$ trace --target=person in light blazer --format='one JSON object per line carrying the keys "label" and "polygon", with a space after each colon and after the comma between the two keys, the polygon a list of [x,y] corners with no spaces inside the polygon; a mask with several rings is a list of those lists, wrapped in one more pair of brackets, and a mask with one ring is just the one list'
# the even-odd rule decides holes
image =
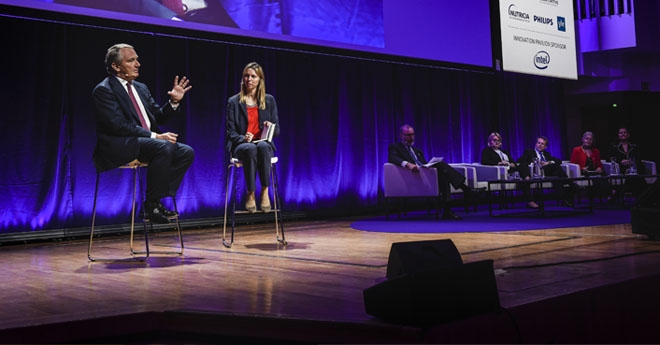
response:
{"label": "person in light blazer", "polygon": [[260,209],[266,213],[272,210],[268,192],[270,184],[271,160],[277,148],[272,141],[255,141],[261,137],[261,133],[274,123],[275,127],[273,137],[279,136],[280,128],[277,105],[274,97],[266,92],[265,75],[262,67],[256,62],[250,62],[243,68],[242,80],[239,93],[230,97],[227,102],[226,115],[226,148],[232,157],[242,161],[247,191],[245,207],[248,212],[252,213],[256,212],[256,178],[258,174],[261,186],[260,197]]}
{"label": "person in light blazer", "polygon": [[[521,179],[527,181],[531,179],[531,173],[528,166],[518,164],[510,153],[502,148],[502,138],[501,134],[497,132],[494,132],[489,135],[487,146],[481,152],[481,165],[500,166],[506,166],[509,175],[514,172],[518,172]],[[529,184],[523,183],[521,187],[525,199],[527,203],[527,207],[535,209],[540,207],[532,198],[530,186]]]}
{"label": "person in light blazer", "polygon": [[169,223],[168,217],[174,216],[177,212],[165,208],[161,202],[162,197],[175,196],[184,176],[194,159],[195,153],[191,147],[178,141],[178,134],[170,132],[163,132],[159,125],[173,116],[181,113],[181,102],[186,94],[192,87],[186,77],[175,76],[173,88],[167,92],[169,99],[165,105],[161,106],[156,103],[149,89],[144,83],[138,82],[140,64],[138,56],[133,46],[123,43],[112,45],[107,51],[105,59],[106,71],[111,74],[94,87],[92,94],[95,108],[97,141],[93,157],[93,161],[98,172],[109,170],[130,162],[136,159],[144,163],[149,163],[147,170],[146,195],[143,211],[146,218],[156,223]]}

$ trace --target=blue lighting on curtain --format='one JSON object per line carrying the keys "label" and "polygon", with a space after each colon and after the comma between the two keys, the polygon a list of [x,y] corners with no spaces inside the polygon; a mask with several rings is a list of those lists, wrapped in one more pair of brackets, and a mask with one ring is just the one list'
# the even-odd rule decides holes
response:
{"label": "blue lighting on curtain", "polygon": [[[564,126],[561,84],[554,80],[408,65],[236,45],[213,41],[193,40],[159,35],[68,26],[62,31],[57,23],[29,22],[6,18],[19,33],[8,37],[7,46],[21,53],[21,59],[13,60],[5,78],[16,82],[18,91],[10,91],[1,122],[6,134],[1,140],[6,150],[0,154],[4,164],[0,172],[0,233],[86,227],[90,226],[96,175],[91,159],[95,143],[95,128],[91,100],[92,87],[104,77],[103,56],[108,46],[118,42],[129,42],[135,46],[142,64],[140,80],[147,84],[158,101],[165,101],[174,76],[186,74],[194,86],[184,101],[185,114],[166,125],[167,130],[179,133],[179,139],[195,148],[196,159],[183,182],[176,200],[182,219],[220,218],[223,213],[228,157],[224,147],[224,111],[227,98],[238,91],[243,65],[256,60],[264,67],[268,92],[275,96],[279,109],[282,134],[276,138],[280,189],[284,211],[340,209],[356,210],[378,204],[382,186],[382,166],[387,161],[387,146],[398,139],[398,127],[407,122],[416,127],[418,145],[428,157],[443,156],[449,163],[476,162],[489,132],[500,131],[515,156],[530,144],[537,133],[549,135],[552,154],[561,156],[566,150],[562,141]],[[121,224],[129,221],[133,183],[131,172],[116,169],[101,174],[98,204],[98,224]],[[144,192],[141,185],[137,193],[140,205]]]}

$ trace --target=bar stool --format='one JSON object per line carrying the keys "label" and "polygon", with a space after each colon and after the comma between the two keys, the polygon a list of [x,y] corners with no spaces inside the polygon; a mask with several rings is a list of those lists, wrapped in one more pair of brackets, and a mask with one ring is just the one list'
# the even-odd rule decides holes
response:
{"label": "bar stool", "polygon": [[[90,235],[88,246],[88,259],[93,262],[96,261],[123,261],[127,260],[134,261],[145,261],[152,253],[163,254],[174,254],[183,255],[183,239],[176,206],[176,202],[174,196],[172,199],[177,216],[169,217],[170,222],[174,220],[180,244],[180,251],[151,251],[149,245],[149,232],[147,228],[147,222],[153,231],[153,224],[143,215],[144,238],[145,242],[144,250],[136,250],[134,245],[135,219],[137,204],[136,204],[138,184],[141,182],[140,169],[148,167],[148,163],[139,162],[137,159],[117,168],[122,169],[128,169],[133,171],[133,189],[131,214],[130,235],[130,249],[131,257],[123,259],[109,258],[97,258],[92,255],[92,248],[93,244],[98,193],[101,172],[97,172],[93,205],[92,220]],[[135,256],[138,254],[143,254],[143,256]]]}
{"label": "bar stool", "polygon": [[[249,211],[237,211],[236,207],[239,191],[237,180],[237,174],[244,164],[236,158],[230,158],[226,176],[226,193],[224,211],[223,234],[223,245],[229,249],[234,242],[235,218],[236,214],[249,214]],[[270,176],[272,195],[272,207],[271,211],[274,215],[276,241],[283,245],[287,245],[284,234],[284,230],[281,215],[278,180],[276,170],[276,164],[278,161],[278,157],[271,157],[271,172]],[[228,207],[231,198],[231,231],[230,240],[228,240],[226,235],[227,229]]]}

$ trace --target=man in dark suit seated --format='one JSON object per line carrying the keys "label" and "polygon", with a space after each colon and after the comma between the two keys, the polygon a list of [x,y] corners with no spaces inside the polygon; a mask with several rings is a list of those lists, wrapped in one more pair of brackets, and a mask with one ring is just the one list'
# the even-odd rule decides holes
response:
{"label": "man in dark suit seated", "polygon": [[100,172],[121,166],[136,159],[144,163],[148,163],[147,174],[146,199],[144,203],[144,213],[146,218],[156,223],[167,223],[176,212],[166,209],[161,202],[161,198],[175,196],[184,175],[194,160],[194,152],[191,147],[178,141],[178,134],[160,131],[159,123],[166,121],[170,116],[181,112],[180,104],[185,94],[191,87],[186,77],[175,77],[173,87],[168,93],[169,101],[162,107],[156,103],[146,85],[135,80],[139,75],[140,62],[134,48],[127,44],[116,44],[108,49],[105,60],[106,70],[110,74],[93,89],[93,96],[97,126],[97,143],[93,158],[96,169]]}
{"label": "man in dark suit seated", "polygon": [[[537,160],[539,161],[543,171],[544,176],[552,176],[562,178],[569,178],[561,165],[562,160],[553,156],[546,150],[548,143],[547,137],[543,136],[538,136],[534,148],[526,149],[518,160],[517,163],[521,166],[528,166]],[[552,185],[563,198],[564,204],[569,207],[574,207],[573,199],[576,192],[579,187],[573,183],[556,184]]]}
{"label": "man in dark suit seated", "polygon": [[[398,166],[404,167],[413,173],[417,173],[427,161],[423,153],[420,149],[414,147],[415,133],[414,128],[408,124],[404,124],[400,129],[400,141],[389,145],[388,150],[388,162]],[[459,173],[445,162],[442,161],[430,166],[438,170],[438,184],[445,202],[442,219],[447,219],[458,220],[462,218],[455,214],[449,206],[450,189],[450,185],[457,189],[462,189],[467,200],[473,197],[473,192],[471,188],[465,184],[465,177]]]}

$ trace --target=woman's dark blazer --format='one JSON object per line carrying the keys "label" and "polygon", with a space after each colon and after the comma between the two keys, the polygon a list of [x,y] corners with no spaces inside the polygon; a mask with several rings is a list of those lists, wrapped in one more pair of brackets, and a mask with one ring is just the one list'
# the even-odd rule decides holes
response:
{"label": "woman's dark blazer", "polygon": [[[239,103],[239,95],[237,94],[228,99],[227,103],[226,118],[226,131],[225,135],[226,143],[226,148],[228,152],[233,153],[235,147],[244,142],[248,124],[247,108],[245,103]],[[280,130],[280,125],[278,115],[278,111],[275,99],[272,95],[266,94],[265,100],[266,104],[265,109],[258,109],[259,121],[259,127],[262,131],[264,121],[268,121],[277,125],[273,137],[279,136]],[[270,145],[276,150],[275,144],[271,141]]]}
{"label": "woman's dark blazer", "polygon": [[[485,147],[481,153],[481,165],[498,165],[498,163],[502,161],[501,157],[490,147]],[[503,149],[500,149],[503,153],[507,155],[509,159],[509,162],[515,163],[514,159],[509,152]]]}

